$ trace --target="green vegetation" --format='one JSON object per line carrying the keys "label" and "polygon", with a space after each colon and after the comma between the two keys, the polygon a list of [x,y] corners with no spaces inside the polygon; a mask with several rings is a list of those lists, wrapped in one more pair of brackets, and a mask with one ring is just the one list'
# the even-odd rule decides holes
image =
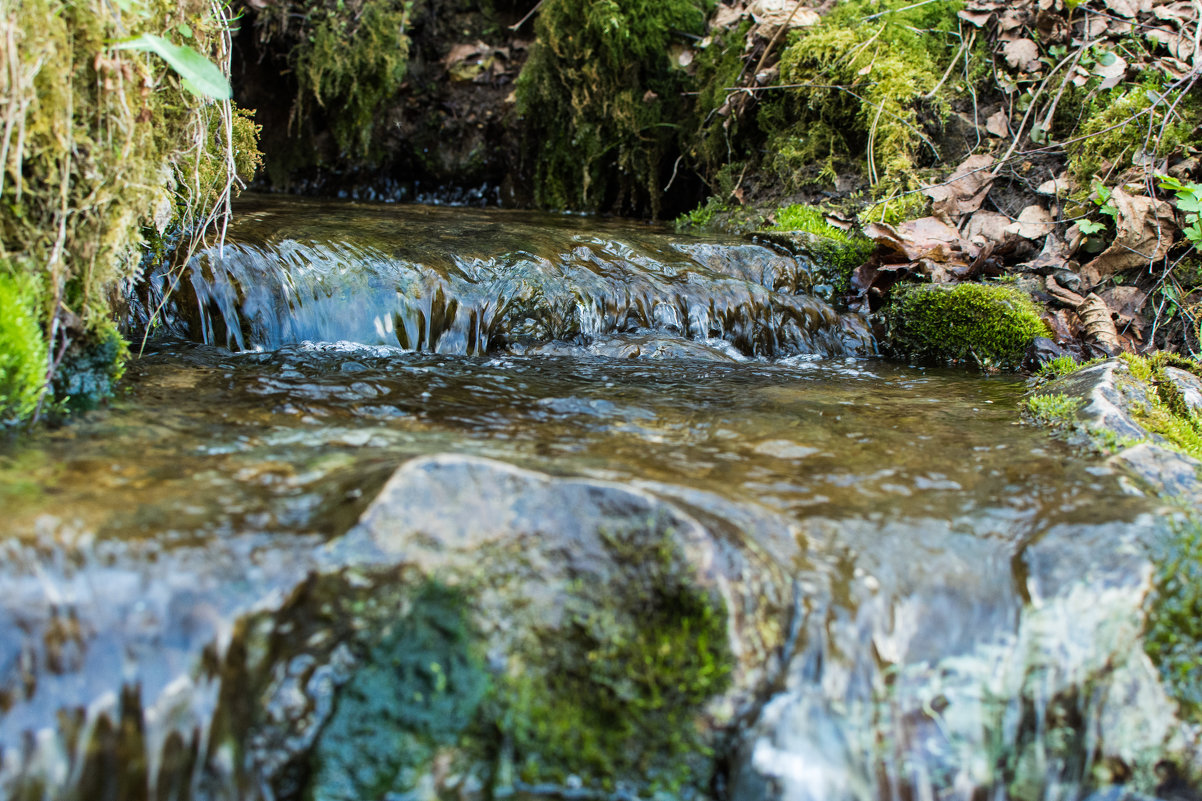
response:
{"label": "green vegetation", "polygon": [[[6,301],[23,310],[22,322],[5,326],[21,369],[5,366],[4,384],[23,387],[8,401],[10,413],[22,418],[31,412],[28,364],[51,361],[67,371],[72,364],[119,357],[122,348],[114,342],[110,306],[119,283],[139,270],[139,246],[148,231],[160,233],[173,226],[188,231],[201,229],[229,196],[239,173],[247,177],[257,164],[256,126],[227,101],[216,102],[195,92],[221,93],[211,74],[200,67],[200,60],[224,62],[230,51],[229,21],[198,0],[70,3],[65,0],[23,0],[19,12],[0,18],[0,35],[9,43],[13,78],[5,85],[6,113],[0,169],[0,261],[5,265]],[[40,342],[17,343],[38,332]],[[90,382],[66,383],[82,391]],[[119,375],[119,366],[110,366],[108,376]],[[51,382],[57,393],[63,382]]]}
{"label": "green vegetation", "polygon": [[1133,413],[1140,424],[1151,433],[1161,436],[1174,448],[1197,459],[1202,459],[1202,420],[1188,408],[1181,392],[1165,371],[1165,367],[1176,367],[1198,375],[1202,368],[1197,362],[1165,353],[1159,353],[1149,357],[1122,356],[1135,378],[1149,385],[1148,402],[1133,409]]}
{"label": "green vegetation", "polygon": [[11,275],[0,269],[0,426],[28,418],[35,412],[49,367],[45,343],[38,321],[38,313],[42,305],[32,278],[23,274]]}
{"label": "green vegetation", "polygon": [[1149,599],[1144,638],[1144,648],[1158,668],[1170,692],[1180,705],[1184,718],[1193,723],[1202,723],[1202,523],[1192,517],[1177,524],[1163,551],[1157,555],[1153,591]]}
{"label": "green vegetation", "polygon": [[657,533],[658,542],[648,543],[645,532],[611,532],[605,544],[626,568],[603,586],[580,585],[568,610],[569,628],[547,642],[538,662],[545,668],[513,678],[501,699],[505,732],[513,740],[518,773],[526,781],[563,782],[572,773],[589,783],[610,788],[619,780],[645,782],[652,788],[676,792],[686,784],[705,787],[710,753],[694,722],[703,704],[729,686],[732,659],[727,640],[725,610],[720,599],[693,583],[669,530]]}
{"label": "green vegetation", "polygon": [[897,355],[920,362],[943,364],[974,364],[982,368],[1014,369],[1019,366],[1029,346],[1036,337],[1049,335],[1035,304],[1026,294],[1011,286],[964,283],[953,286],[947,285],[917,284],[896,289],[887,311],[888,345]]}
{"label": "green vegetation", "polygon": [[1081,187],[1090,186],[1094,177],[1116,175],[1132,165],[1147,149],[1163,155],[1178,150],[1193,140],[1202,121],[1202,101],[1192,94],[1173,104],[1163,96],[1163,76],[1151,75],[1140,85],[1125,84],[1107,91],[1093,93],[1083,118],[1078,125],[1076,111],[1072,115],[1073,128],[1066,130],[1075,141],[1066,144],[1069,173]]}
{"label": "green vegetation", "polygon": [[542,5],[536,25],[537,39],[517,83],[516,96],[536,162],[535,197],[540,206],[557,209],[647,211],[659,217],[663,190],[675,159],[676,127],[683,114],[685,75],[671,60],[671,46],[688,35],[701,35],[710,0],[549,0]]}
{"label": "green vegetation", "polygon": [[1036,395],[1027,399],[1027,409],[1036,420],[1043,423],[1053,425],[1069,425],[1076,420],[1076,414],[1084,403],[1083,399],[1071,397],[1058,393],[1056,394]]}
{"label": "green vegetation", "polygon": [[[329,0],[306,5],[296,36],[300,39],[289,55],[299,86],[295,109],[298,118],[304,118],[310,102],[328,110],[328,123],[340,148],[349,155],[370,159],[374,127],[381,108],[398,90],[407,72],[410,40],[407,35],[413,1]],[[295,13],[289,3],[278,6],[280,14]]]}
{"label": "green vegetation", "polygon": [[761,123],[769,135],[770,168],[788,184],[818,161],[824,165],[819,176],[830,183],[849,161],[862,153],[866,174],[879,193],[910,186],[921,149],[930,145],[921,129],[920,110],[938,115],[946,111],[952,84],[942,79],[961,50],[956,15],[962,4],[956,2],[917,4],[907,2],[854,0],[836,5],[819,24],[799,35],[781,55],[779,84],[791,88],[776,92],[761,115]]}
{"label": "green vegetation", "polygon": [[807,240],[803,249],[806,255],[811,258],[822,277],[832,288],[833,293],[845,294],[851,291],[850,279],[854,270],[868,259],[875,247],[873,242],[857,231],[847,231],[826,222],[826,213],[821,209],[813,206],[793,205],[776,211],[776,230],[805,235]]}

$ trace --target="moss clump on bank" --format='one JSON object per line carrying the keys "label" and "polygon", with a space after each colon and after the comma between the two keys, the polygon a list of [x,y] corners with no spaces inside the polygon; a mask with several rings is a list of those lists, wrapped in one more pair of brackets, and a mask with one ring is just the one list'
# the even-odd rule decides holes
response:
{"label": "moss clump on bank", "polygon": [[[0,37],[9,42],[13,68],[3,90],[7,108],[0,169],[0,257],[19,284],[43,344],[25,342],[20,349],[28,355],[43,349],[49,364],[59,366],[112,348],[112,306],[120,282],[137,275],[144,233],[174,226],[190,231],[202,229],[229,195],[239,170],[252,173],[258,157],[254,124],[227,101],[213,101],[192,93],[169,65],[153,53],[114,48],[119,42],[151,33],[221,63],[229,57],[229,21],[202,1],[125,3],[22,0],[19,12],[0,17]],[[32,411],[26,399],[16,405],[21,417]],[[22,323],[21,336],[32,335],[36,327]]]}
{"label": "moss clump on bank", "polygon": [[525,117],[528,146],[535,164],[534,189],[536,203],[546,208],[594,211],[608,209],[659,216],[663,190],[676,157],[676,128],[683,116],[686,73],[674,67],[670,55],[672,44],[702,34],[711,0],[548,0],[541,8],[536,26],[537,38],[515,88],[518,110]]}
{"label": "moss clump on bank", "polygon": [[953,286],[925,284],[913,285],[895,290],[887,311],[888,347],[898,356],[919,362],[942,364],[973,364],[982,368],[1014,369],[1019,366],[1034,338],[1049,334],[1033,301],[1024,292],[1009,286],[965,283]]}
{"label": "moss clump on bank", "polygon": [[9,273],[0,264],[0,426],[27,418],[34,413],[47,375],[48,365],[47,353],[38,318],[42,304],[31,276]]}
{"label": "moss clump on bank", "polygon": [[959,51],[957,12],[962,4],[955,2],[919,4],[905,2],[855,0],[838,4],[817,25],[798,36],[781,55],[779,83],[784,89],[773,93],[760,119],[769,136],[769,152],[775,154],[767,164],[788,186],[797,176],[814,175],[808,168],[815,163],[824,164],[817,177],[829,183],[859,155],[869,181],[883,190],[909,184],[921,148],[928,147],[938,157],[922,130],[921,112],[937,116],[947,110],[952,86],[940,80]]}

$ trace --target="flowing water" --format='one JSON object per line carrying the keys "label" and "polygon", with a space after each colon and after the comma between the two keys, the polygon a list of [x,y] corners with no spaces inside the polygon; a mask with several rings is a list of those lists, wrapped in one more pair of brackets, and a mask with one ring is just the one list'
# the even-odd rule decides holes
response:
{"label": "flowing water", "polygon": [[[162,329],[130,367],[123,391],[110,407],[0,449],[0,497],[5,513],[0,588],[0,795],[23,798],[291,798],[306,792],[274,768],[312,744],[264,745],[237,725],[260,703],[269,719],[284,702],[231,690],[253,626],[292,627],[281,610],[315,571],[330,569],[331,550],[401,463],[437,453],[482,457],[552,475],[597,479],[639,489],[690,513],[714,531],[732,531],[784,566],[796,600],[779,675],[732,728],[715,794],[736,799],[1073,799],[1110,782],[1140,779],[1180,735],[1172,709],[1139,645],[1140,609],[1150,570],[1146,552],[1165,525],[1156,501],[1130,491],[1121,473],[1019,420],[1023,381],[896,366],[867,358],[863,323],[837,315],[820,297],[822,278],[806,262],[753,243],[676,236],[644,225],[509,213],[248,200],[226,244],[198,255],[172,299],[161,301],[171,275],[156,275],[140,319],[161,305]],[[337,650],[326,650],[328,665],[305,664],[314,730],[321,727],[322,693],[344,680]],[[280,658],[282,676],[302,660]]]}

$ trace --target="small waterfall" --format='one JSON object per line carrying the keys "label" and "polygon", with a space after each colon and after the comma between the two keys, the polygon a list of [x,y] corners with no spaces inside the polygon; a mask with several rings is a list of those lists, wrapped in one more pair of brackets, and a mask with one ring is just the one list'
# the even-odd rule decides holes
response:
{"label": "small waterfall", "polygon": [[[826,302],[809,294],[812,267],[795,257],[756,244],[682,240],[659,230],[633,228],[598,235],[555,226],[555,218],[515,218],[500,238],[491,228],[466,232],[439,251],[412,246],[422,212],[393,207],[368,211],[367,219],[378,224],[364,231],[363,219],[315,237],[300,214],[288,225],[261,226],[262,214],[231,228],[229,241],[196,254],[182,279],[160,273],[150,276],[147,309],[167,305],[166,325],[176,335],[237,350],[269,350],[304,341],[345,341],[443,354],[477,355],[514,345],[554,341],[585,343],[614,334],[658,332],[694,341],[723,340],[747,356],[779,357],[806,354],[836,357],[870,350],[870,339],[859,317],[838,315]],[[181,289],[169,298],[167,290],[174,282]]]}

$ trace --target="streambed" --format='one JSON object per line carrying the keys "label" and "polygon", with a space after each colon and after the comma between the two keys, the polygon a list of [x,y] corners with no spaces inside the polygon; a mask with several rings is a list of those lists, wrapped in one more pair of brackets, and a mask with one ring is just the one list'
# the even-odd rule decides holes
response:
{"label": "streambed", "polygon": [[[1153,546],[1168,524],[1156,500],[1130,490],[1121,472],[1020,421],[1021,380],[897,366],[867,358],[863,322],[839,316],[820,298],[822,277],[804,260],[752,243],[687,238],[632,224],[446,209],[364,208],[254,199],[223,249],[200,254],[112,406],[0,449],[5,558],[0,569],[0,786],[7,797],[303,798],[674,797],[755,799],[1080,798],[1113,782],[1152,792],[1156,762],[1185,746],[1183,730],[1138,642]],[[728,615],[730,677],[672,721],[701,738],[667,742],[649,760],[564,755],[511,721],[519,704],[498,717],[490,699],[522,673],[553,682],[532,659],[593,623],[564,613],[580,600],[604,608],[588,581],[621,598],[620,629],[659,612],[641,604],[636,579],[712,601]],[[483,642],[476,662],[437,650],[440,665],[472,665],[488,677],[459,684],[472,703],[413,707],[425,730],[384,710],[365,712],[373,729],[400,732],[347,757],[344,716],[380,668],[372,661],[386,642],[396,666],[426,647],[415,587],[436,579],[467,596],[466,629]],[[664,721],[642,693],[599,672],[569,686],[595,694],[575,702]],[[646,747],[647,727],[591,721],[623,735],[594,740],[624,751]],[[668,548],[670,565],[649,577],[617,553],[614,537],[643,560]],[[605,546],[597,564],[578,564],[572,543]]]}

